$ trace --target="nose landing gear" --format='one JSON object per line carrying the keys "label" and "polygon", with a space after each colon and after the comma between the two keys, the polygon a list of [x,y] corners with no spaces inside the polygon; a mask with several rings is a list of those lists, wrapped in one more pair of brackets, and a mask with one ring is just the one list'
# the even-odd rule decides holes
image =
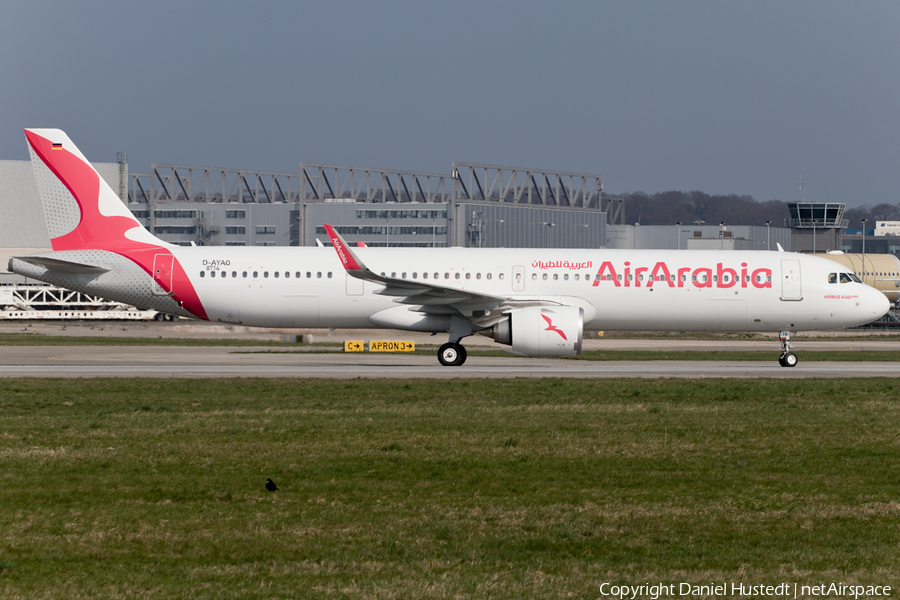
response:
{"label": "nose landing gear", "polygon": [[779,364],[783,367],[793,367],[797,365],[798,359],[796,355],[791,350],[793,347],[790,341],[793,335],[793,333],[789,331],[781,331],[779,337],[781,344],[781,355],[778,360]]}

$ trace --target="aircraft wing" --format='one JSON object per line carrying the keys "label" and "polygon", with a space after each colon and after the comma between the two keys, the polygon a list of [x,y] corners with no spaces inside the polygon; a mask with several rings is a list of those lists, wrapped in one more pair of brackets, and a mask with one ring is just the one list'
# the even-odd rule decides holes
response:
{"label": "aircraft wing", "polygon": [[375,294],[398,297],[397,303],[422,306],[422,312],[439,313],[452,313],[457,311],[467,317],[480,316],[485,312],[500,307],[506,308],[513,306],[506,297],[468,291],[443,286],[423,280],[412,281],[380,275],[369,269],[359,257],[335,230],[332,226],[325,224],[326,229],[338,256],[347,273],[353,277],[386,286]]}

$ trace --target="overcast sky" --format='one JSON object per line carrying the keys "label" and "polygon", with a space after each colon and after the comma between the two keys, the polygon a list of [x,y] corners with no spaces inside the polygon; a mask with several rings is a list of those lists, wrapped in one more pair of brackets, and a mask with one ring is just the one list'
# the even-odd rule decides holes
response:
{"label": "overcast sky", "polygon": [[606,193],[679,190],[750,195],[759,200],[798,200],[801,175],[806,200],[870,204],[900,201],[900,1],[609,2],[365,1],[290,2],[55,2],[9,0],[0,5],[0,159],[27,159],[23,127],[62,127],[91,161],[115,162],[116,152],[127,151],[130,172],[147,172],[151,162],[296,172],[300,161],[447,173],[453,160],[601,174]]}

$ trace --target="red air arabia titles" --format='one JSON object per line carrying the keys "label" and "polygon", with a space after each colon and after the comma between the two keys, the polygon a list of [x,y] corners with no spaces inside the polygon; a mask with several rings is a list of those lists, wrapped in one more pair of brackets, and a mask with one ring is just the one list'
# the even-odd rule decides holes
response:
{"label": "red air arabia titles", "polygon": [[737,286],[744,288],[751,286],[759,289],[772,287],[771,269],[761,268],[749,271],[747,263],[741,263],[740,276],[735,268],[724,267],[722,263],[718,263],[715,269],[708,267],[680,267],[675,269],[663,262],[658,262],[652,267],[637,267],[633,269],[629,261],[624,262],[623,271],[620,275],[610,261],[604,261],[598,271],[593,286],[598,287],[602,281],[610,281],[616,286],[632,287],[640,287],[644,278],[644,274],[650,271],[645,287],[651,287],[657,283],[680,288],[685,287],[689,275],[692,286],[699,288],[729,288]]}

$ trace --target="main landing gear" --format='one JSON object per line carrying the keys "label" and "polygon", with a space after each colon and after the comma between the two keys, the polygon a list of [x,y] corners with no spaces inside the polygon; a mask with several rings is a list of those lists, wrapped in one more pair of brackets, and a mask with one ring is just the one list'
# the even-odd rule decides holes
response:
{"label": "main landing gear", "polygon": [[796,355],[791,350],[793,347],[790,341],[793,334],[789,331],[781,331],[779,337],[781,344],[781,355],[778,360],[779,364],[783,367],[793,367],[797,365],[798,359]]}
{"label": "main landing gear", "polygon": [[467,355],[465,347],[460,344],[461,339],[473,333],[473,325],[471,321],[459,315],[453,315],[451,318],[451,326],[449,332],[449,341],[440,347],[438,354],[439,363],[444,366],[460,366],[466,361]]}
{"label": "main landing gear", "polygon": [[439,362],[444,366],[461,366],[465,361],[467,357],[467,352],[464,346],[456,342],[448,342],[441,346],[438,353]]}

